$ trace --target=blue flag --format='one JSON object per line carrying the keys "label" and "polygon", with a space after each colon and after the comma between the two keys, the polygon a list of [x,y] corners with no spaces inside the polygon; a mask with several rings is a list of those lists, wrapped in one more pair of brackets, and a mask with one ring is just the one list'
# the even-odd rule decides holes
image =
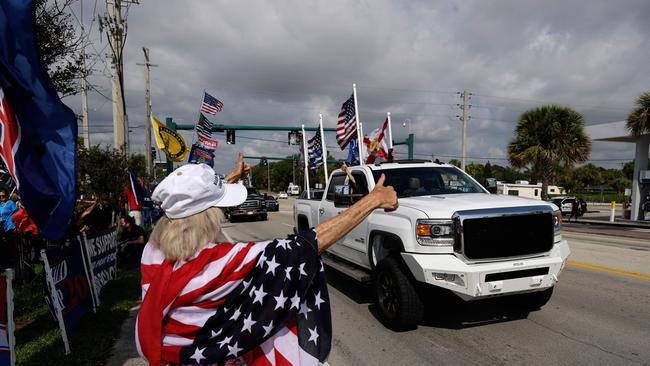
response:
{"label": "blue flag", "polygon": [[31,0],[2,0],[0,4],[0,112],[1,130],[0,153],[8,170],[15,182],[24,205],[46,238],[56,240],[64,235],[72,218],[76,197],[76,147],[77,127],[75,115],[59,98],[54,86],[39,59],[33,26],[34,22],[34,6]]}
{"label": "blue flag", "polygon": [[348,156],[346,160],[346,164],[350,166],[356,165],[360,165],[359,148],[358,140],[355,136],[355,138],[349,140],[348,149],[349,149],[348,154]]}

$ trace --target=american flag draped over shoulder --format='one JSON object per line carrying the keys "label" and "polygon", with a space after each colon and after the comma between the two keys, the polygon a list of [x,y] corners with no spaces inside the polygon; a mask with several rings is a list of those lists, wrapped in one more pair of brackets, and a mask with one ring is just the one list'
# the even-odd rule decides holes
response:
{"label": "american flag draped over shoulder", "polygon": [[201,107],[200,111],[206,113],[214,115],[218,112],[222,111],[223,107],[223,102],[220,101],[206,92],[204,92],[204,96]]}
{"label": "american flag draped over shoulder", "polygon": [[357,134],[356,121],[356,116],[354,100],[354,95],[351,95],[351,97],[343,103],[339,117],[336,130],[336,136],[337,142],[341,148],[341,151],[345,149],[349,142]]}
{"label": "american flag draped over shoulder", "polygon": [[323,165],[323,154],[322,141],[321,137],[320,132],[317,131],[314,137],[308,140],[308,153],[310,161],[311,169],[316,170]]}
{"label": "american flag draped over shoulder", "polygon": [[254,243],[231,243],[209,244],[188,261],[172,263],[165,260],[163,253],[150,243],[145,248],[142,258],[142,278],[143,304],[137,319],[136,336],[139,353],[152,364],[220,364],[231,359],[241,359],[251,366],[318,365],[325,361],[331,347],[331,315],[323,266],[317,253],[316,234],[312,229],[286,239]]}

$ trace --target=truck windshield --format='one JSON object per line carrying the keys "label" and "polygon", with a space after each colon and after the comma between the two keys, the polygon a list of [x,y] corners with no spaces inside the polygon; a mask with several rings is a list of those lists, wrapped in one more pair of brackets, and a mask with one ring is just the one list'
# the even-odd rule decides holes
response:
{"label": "truck windshield", "polygon": [[247,187],[247,193],[249,196],[252,195],[260,195],[256,188],[251,187]]}
{"label": "truck windshield", "polygon": [[411,168],[387,169],[373,172],[375,183],[383,172],[386,176],[386,185],[393,186],[399,198],[419,196],[451,194],[464,193],[483,193],[487,192],[481,186],[476,183],[467,175],[458,169],[451,167],[424,167],[420,168]]}

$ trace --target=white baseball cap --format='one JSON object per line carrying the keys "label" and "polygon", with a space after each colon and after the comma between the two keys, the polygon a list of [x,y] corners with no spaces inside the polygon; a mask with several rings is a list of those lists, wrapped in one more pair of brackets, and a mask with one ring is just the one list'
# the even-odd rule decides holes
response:
{"label": "white baseball cap", "polygon": [[161,207],[168,218],[173,219],[184,218],[201,212],[211,207],[227,207],[236,206],[244,202],[247,197],[247,188],[241,184],[227,184],[216,174],[212,168],[205,164],[188,164],[178,168],[157,185],[152,195],[152,199],[161,203]]}

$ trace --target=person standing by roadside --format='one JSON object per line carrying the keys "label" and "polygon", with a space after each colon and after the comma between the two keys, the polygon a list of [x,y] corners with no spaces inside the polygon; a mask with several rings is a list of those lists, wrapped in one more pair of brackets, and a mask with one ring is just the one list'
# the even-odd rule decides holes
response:
{"label": "person standing by roadside", "polygon": [[568,221],[570,222],[572,217],[575,218],[575,222],[578,222],[578,218],[580,214],[580,205],[577,198],[576,200],[575,197],[572,202],[572,206],[570,215]]}
{"label": "person standing by roadside", "polygon": [[147,236],[145,230],[140,226],[135,223],[135,218],[131,216],[122,216],[119,220],[120,226],[122,230],[119,235],[120,247],[120,252],[124,254],[125,262],[129,268],[136,268],[139,266],[142,253],[147,242]]}
{"label": "person standing by roadside", "polygon": [[9,199],[9,194],[6,188],[2,188],[0,191],[0,219],[2,223],[2,241],[0,244],[2,248],[0,251],[1,260],[0,264],[5,268],[11,267],[15,259],[16,253],[14,233],[15,225],[12,219],[13,214],[17,211],[17,206],[13,201]]}

